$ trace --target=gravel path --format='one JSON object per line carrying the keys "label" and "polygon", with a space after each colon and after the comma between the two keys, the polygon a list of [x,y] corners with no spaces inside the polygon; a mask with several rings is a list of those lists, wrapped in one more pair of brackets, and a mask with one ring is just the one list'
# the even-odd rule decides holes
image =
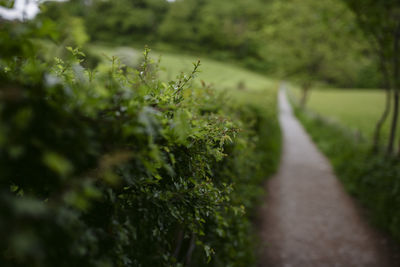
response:
{"label": "gravel path", "polygon": [[347,267],[355,266],[372,267],[400,266],[394,263],[388,248],[388,243],[367,224],[353,200],[344,191],[341,185],[333,173],[330,163],[318,150],[293,114],[283,87],[279,92],[280,122],[283,134],[283,152],[280,169],[276,176],[268,182],[266,198],[260,212],[260,229],[261,233],[260,262],[259,266],[282,267],[342,266]]}

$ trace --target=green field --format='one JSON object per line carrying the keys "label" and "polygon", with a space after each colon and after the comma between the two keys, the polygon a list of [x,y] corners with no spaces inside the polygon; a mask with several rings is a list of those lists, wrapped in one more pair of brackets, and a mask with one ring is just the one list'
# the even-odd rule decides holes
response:
{"label": "green field", "polygon": [[[314,89],[310,94],[307,105],[308,109],[316,113],[340,123],[352,130],[359,131],[365,136],[369,138],[373,135],[376,122],[378,121],[384,109],[385,99],[385,94],[383,90],[371,90],[349,89]],[[386,138],[389,132],[389,120],[387,120],[383,129],[383,136]],[[295,97],[300,97],[300,90],[296,89],[292,89],[291,91]]]}
{"label": "green field", "polygon": [[[252,91],[269,89],[276,90],[278,83],[274,80],[270,79],[265,76],[258,74],[237,66],[201,57],[200,58],[192,55],[173,53],[167,53],[155,51],[151,51],[151,55],[154,60],[158,60],[159,57],[161,57],[162,78],[169,80],[173,79],[182,72],[189,73],[193,67],[192,63],[193,63],[200,59],[201,63],[200,70],[197,80],[200,81],[202,80],[208,84],[212,84],[217,89],[238,89],[238,91]],[[90,49],[99,55],[104,54],[108,56],[116,56],[124,60],[125,63],[137,62],[142,56],[142,51],[127,47],[119,47],[115,48],[100,46],[94,46]]]}

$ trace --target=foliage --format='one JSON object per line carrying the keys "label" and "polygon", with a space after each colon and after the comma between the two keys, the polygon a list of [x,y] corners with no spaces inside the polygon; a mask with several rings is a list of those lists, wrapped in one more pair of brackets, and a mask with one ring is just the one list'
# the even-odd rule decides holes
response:
{"label": "foliage", "polygon": [[[128,38],[151,38],[153,32],[157,32],[159,25],[163,19],[167,9],[167,2],[163,0],[123,0],[119,1],[94,1],[94,4],[90,7],[87,22],[88,29],[92,34],[95,39],[100,40],[109,39],[113,36],[117,36],[121,38],[124,36],[128,36]],[[98,18],[98,14],[102,14],[105,19],[99,20]],[[96,34],[101,32],[101,35]]]}
{"label": "foliage", "polygon": [[387,68],[392,72],[394,67],[392,66],[396,51],[395,52],[394,40],[398,34],[399,28],[400,5],[398,1],[394,0],[379,0],[375,1],[371,0],[367,0],[362,2],[355,0],[343,0],[343,1],[355,15],[357,23],[360,28],[369,40],[371,45],[374,49],[377,57],[381,57],[384,61],[384,65],[388,64]]}
{"label": "foliage", "polygon": [[256,52],[253,40],[259,27],[263,12],[261,0],[250,0],[245,2],[236,0],[205,1],[187,0],[173,2],[168,13],[160,28],[160,35],[163,40],[171,41],[180,46],[185,46],[190,45],[197,50],[206,48],[218,51],[220,53],[229,51],[234,53],[235,57],[241,58],[254,56]]}
{"label": "foliage", "polygon": [[274,143],[279,137],[275,111],[276,103],[272,99],[268,109],[243,105],[226,106],[226,100],[208,87],[200,88],[193,86],[192,81],[197,74],[199,63],[195,64],[192,73],[179,75],[175,81],[161,82],[157,75],[157,63],[151,62],[146,49],[143,62],[138,68],[128,67],[115,57],[109,57],[109,67],[105,70],[84,68],[85,54],[79,49],[68,47],[69,56],[59,57],[50,63],[37,55],[39,43],[30,41],[41,36],[52,35],[53,29],[46,32],[36,24],[23,24],[13,22],[2,24],[0,34],[0,121],[0,170],[2,174],[0,192],[0,230],[2,237],[0,244],[2,266],[173,266],[210,264],[216,266],[250,266],[253,261],[253,242],[249,218],[245,211],[251,209],[260,193],[256,186],[276,168],[280,145]]}
{"label": "foliage", "polygon": [[[351,12],[339,1],[321,1],[309,0],[305,1],[291,0],[289,1],[272,1],[269,7],[269,15],[265,20],[265,26],[261,34],[269,43],[263,49],[263,59],[270,60],[276,64],[276,68],[282,77],[298,81],[303,87],[307,87],[319,80],[342,87],[359,86],[364,82],[359,76],[372,64],[365,55],[367,46],[360,33]],[[376,79],[372,85],[378,85],[380,79]]]}
{"label": "foliage", "polygon": [[14,6],[15,0],[0,0],[0,6],[2,6],[8,8],[12,8]]}
{"label": "foliage", "polygon": [[301,1],[265,1],[259,0],[245,1],[202,1],[186,0],[174,2],[160,28],[160,33],[163,40],[171,42],[181,47],[214,53],[219,57],[234,57],[240,60],[249,67],[268,72],[280,77],[293,79],[303,83],[312,83],[316,80],[343,87],[378,87],[381,82],[381,77],[376,74],[376,67],[369,54],[368,45],[358,29],[353,16],[343,3],[336,1],[329,1],[321,2],[313,0]]}
{"label": "foliage", "polygon": [[181,0],[169,2],[163,0],[107,1],[98,0],[92,1],[75,0],[64,3],[44,3],[48,10],[42,14],[58,21],[66,20],[65,16],[56,15],[61,13],[82,18],[92,40],[124,45],[150,43],[154,46],[166,43],[173,47],[207,55],[222,60],[238,61],[245,66],[271,75],[286,76],[302,81],[312,79],[343,87],[379,87],[382,79],[377,73],[377,64],[371,58],[368,43],[361,35],[350,11],[339,1],[330,0],[324,2],[312,0],[302,1],[249,0],[245,1],[237,0]]}
{"label": "foliage", "polygon": [[92,1],[72,0],[63,3],[47,2],[42,5],[42,15],[61,22],[68,22],[71,17],[78,17],[84,20],[87,31],[90,35],[91,39],[97,41],[111,41],[115,43],[131,42],[135,39],[138,43],[142,38],[150,39],[154,38],[154,34],[157,30],[166,13],[168,6],[168,2],[164,0],[124,0],[112,1],[96,0]]}
{"label": "foliage", "polygon": [[184,1],[177,1],[172,4],[159,30],[161,37],[165,39],[181,45],[185,45],[188,41],[190,43],[197,42],[198,38],[196,34],[196,15],[201,2],[194,0],[186,0]]}
{"label": "foliage", "polygon": [[400,2],[395,0],[382,0],[374,1],[368,0],[363,2],[352,0],[343,0],[354,13],[359,27],[368,39],[371,46],[379,62],[379,66],[384,80],[384,87],[387,92],[387,97],[386,106],[381,118],[376,125],[376,130],[374,138],[374,148],[380,146],[380,133],[382,125],[387,118],[391,109],[393,109],[392,116],[390,136],[388,140],[387,151],[387,155],[399,154],[400,150],[394,153],[394,149],[400,106],[399,102],[400,96]]}
{"label": "foliage", "polygon": [[308,114],[297,109],[297,115],[318,146],[322,151],[329,158],[332,163],[336,173],[345,186],[346,190],[356,197],[366,209],[372,222],[392,235],[396,240],[400,241],[400,169],[396,158],[385,158],[380,155],[372,155],[369,144],[339,125],[328,122],[322,117]]}

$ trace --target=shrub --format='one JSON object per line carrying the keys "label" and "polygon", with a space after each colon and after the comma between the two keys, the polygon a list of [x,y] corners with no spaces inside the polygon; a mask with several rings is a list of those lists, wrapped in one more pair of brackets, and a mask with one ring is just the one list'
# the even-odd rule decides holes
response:
{"label": "shrub", "polygon": [[[0,198],[1,266],[175,266],[208,264],[218,266],[250,266],[254,261],[250,219],[244,212],[252,207],[259,194],[256,187],[274,168],[272,163],[279,150],[275,147],[269,151],[257,150],[274,146],[272,139],[279,136],[276,119],[261,114],[260,110],[239,106],[221,105],[227,100],[210,88],[196,88],[192,83],[200,63],[194,63],[194,71],[166,84],[157,78],[157,64],[151,61],[145,49],[143,61],[138,69],[125,66],[115,57],[109,58],[109,69],[100,72],[84,68],[85,54],[78,49],[68,48],[72,59],[56,58],[52,64],[39,59],[34,55],[38,50],[28,39],[38,35],[38,28],[24,24],[10,23],[1,27],[0,92],[0,167],[1,177]],[[270,139],[264,140],[258,134],[269,130]],[[263,168],[263,159],[271,159],[271,165]]]}

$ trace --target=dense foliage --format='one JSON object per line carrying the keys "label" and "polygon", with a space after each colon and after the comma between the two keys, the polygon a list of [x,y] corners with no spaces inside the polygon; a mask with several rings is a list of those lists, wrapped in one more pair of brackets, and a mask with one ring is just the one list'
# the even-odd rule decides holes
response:
{"label": "dense foliage", "polygon": [[374,1],[368,0],[362,2],[353,0],[343,0],[356,16],[356,20],[359,27],[368,39],[370,45],[373,49],[375,55],[379,62],[380,71],[383,77],[383,87],[386,91],[387,96],[386,101],[386,106],[380,119],[377,124],[374,139],[374,148],[377,152],[381,145],[381,129],[383,125],[388,118],[390,113],[392,113],[391,124],[391,130],[387,145],[386,154],[391,155],[399,155],[400,151],[394,147],[396,140],[400,107],[400,14],[400,2],[395,0],[378,0]]}
{"label": "dense foliage", "polygon": [[295,80],[304,88],[312,87],[315,82],[322,81],[341,87],[366,87],[380,84],[376,69],[371,68],[371,59],[365,56],[368,46],[356,24],[354,16],[342,2],[334,0],[323,1],[307,0],[289,0],[287,1],[272,1],[269,7],[269,15],[265,19],[264,39],[269,40],[269,44],[263,49],[264,57],[275,63],[277,68],[286,79]]}
{"label": "dense foliage", "polygon": [[309,0],[305,1],[293,0],[283,2],[278,0],[218,0],[180,0],[169,2],[162,0],[107,1],[101,0],[86,1],[75,0],[62,3],[48,3],[44,5],[42,16],[64,21],[76,17],[83,20],[92,41],[110,42],[124,44],[141,43],[145,42],[165,48],[165,44],[172,45],[173,49],[179,48],[206,54],[213,57],[238,61],[245,66],[282,78],[296,78],[302,83],[320,81],[342,87],[379,87],[382,79],[376,72],[376,64],[371,58],[366,40],[360,37],[359,30],[351,13],[342,2],[333,0],[324,2]]}
{"label": "dense foliage", "polygon": [[195,62],[193,73],[179,75],[175,81],[161,82],[157,75],[157,63],[151,62],[146,49],[142,63],[136,68],[123,65],[117,57],[109,58],[109,66],[105,69],[86,68],[86,55],[80,50],[68,46],[68,53],[49,61],[45,53],[40,52],[44,45],[38,38],[57,38],[53,22],[46,20],[39,23],[1,23],[0,28],[0,171],[0,233],[1,266],[173,266],[208,264],[212,266],[249,266],[255,261],[249,214],[261,190],[258,185],[276,168],[279,149],[279,127],[277,126],[275,100],[270,100],[268,109],[255,106],[227,105],[226,98],[205,85],[201,88],[192,83],[200,64]]}
{"label": "dense foliage", "polygon": [[297,110],[297,115],[313,139],[321,150],[330,160],[337,175],[344,185],[347,191],[356,197],[366,209],[371,221],[390,234],[398,241],[400,241],[400,170],[397,159],[393,158],[387,158],[371,153],[370,142],[369,142],[345,128],[337,124],[328,121],[324,118],[308,112]]}

